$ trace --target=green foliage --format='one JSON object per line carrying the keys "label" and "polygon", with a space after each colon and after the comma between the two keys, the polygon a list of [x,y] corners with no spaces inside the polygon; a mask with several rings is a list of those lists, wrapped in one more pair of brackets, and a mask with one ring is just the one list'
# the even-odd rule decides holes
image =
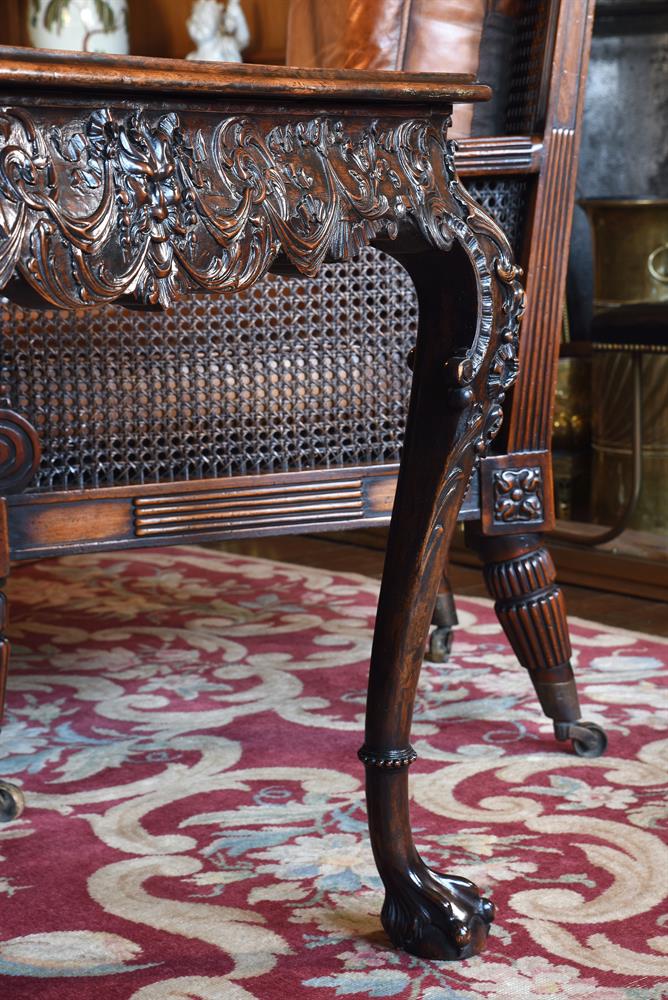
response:
{"label": "green foliage", "polygon": [[[59,32],[64,27],[64,15],[70,5],[70,0],[49,0],[44,16],[44,24],[47,29]],[[101,29],[105,34],[116,30],[116,18],[113,10],[107,0],[94,0],[96,13],[101,25]],[[40,0],[32,0],[34,10],[39,14]]]}
{"label": "green foliage", "polygon": [[94,0],[96,12],[101,24],[103,32],[108,33],[116,30],[116,21],[114,12],[107,0]]}
{"label": "green foliage", "polygon": [[59,32],[64,27],[64,15],[69,7],[70,0],[49,0],[44,15],[44,25],[47,30],[55,31]]}

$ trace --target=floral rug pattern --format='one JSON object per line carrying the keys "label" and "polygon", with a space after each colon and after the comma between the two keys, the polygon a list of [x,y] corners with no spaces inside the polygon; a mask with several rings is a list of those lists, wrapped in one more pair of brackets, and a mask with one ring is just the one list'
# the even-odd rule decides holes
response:
{"label": "floral rug pattern", "polygon": [[20,1000],[285,1000],[394,997],[398,1000],[555,1000],[658,1000],[668,996],[668,677],[668,642],[574,619],[572,635],[585,717],[604,726],[610,739],[606,757],[581,760],[556,742],[486,600],[462,599],[452,662],[424,666],[412,735],[420,759],[411,768],[414,831],[420,851],[435,869],[468,876],[496,901],[498,916],[484,955],[457,965],[423,961],[390,948],[379,924],[382,893],[367,839],[362,770],[355,753],[362,740],[364,699],[378,584],[363,578],[186,547],[155,551],[66,558],[17,567],[10,584],[12,658],[7,713],[0,741],[0,775],[24,786],[28,803],[23,818],[0,827],[0,995]]}

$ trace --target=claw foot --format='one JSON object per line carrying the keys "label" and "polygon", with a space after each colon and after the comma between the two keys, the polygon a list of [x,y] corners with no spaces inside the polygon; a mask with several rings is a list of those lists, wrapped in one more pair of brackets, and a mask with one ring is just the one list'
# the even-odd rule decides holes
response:
{"label": "claw foot", "polygon": [[393,888],[388,888],[381,916],[383,927],[394,945],[422,958],[448,960],[462,960],[478,954],[485,948],[490,925],[494,918],[494,906],[491,901],[481,896],[477,887],[465,878],[442,875],[431,871],[420,862],[409,874],[409,878]]}

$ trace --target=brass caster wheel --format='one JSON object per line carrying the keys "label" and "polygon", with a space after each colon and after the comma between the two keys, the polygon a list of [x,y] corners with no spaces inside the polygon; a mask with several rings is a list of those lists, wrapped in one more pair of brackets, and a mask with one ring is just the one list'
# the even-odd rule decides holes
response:
{"label": "brass caster wheel", "polygon": [[19,818],[23,812],[25,803],[24,797],[21,789],[14,785],[4,781],[0,781],[0,822],[8,822]]}
{"label": "brass caster wheel", "polygon": [[572,723],[555,723],[555,734],[557,739],[562,740],[570,739],[576,756],[589,758],[596,758],[604,754],[607,747],[607,737],[605,731],[595,723],[579,721]]}
{"label": "brass caster wheel", "polygon": [[442,626],[434,629],[430,634],[425,657],[428,661],[439,663],[443,663],[447,662],[451,654],[453,639],[453,629],[449,626]]}

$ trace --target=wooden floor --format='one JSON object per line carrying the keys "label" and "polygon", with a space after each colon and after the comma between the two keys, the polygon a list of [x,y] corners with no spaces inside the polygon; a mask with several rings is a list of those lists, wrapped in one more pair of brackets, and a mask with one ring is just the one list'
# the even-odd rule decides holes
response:
{"label": "wooden floor", "polygon": [[[377,578],[381,576],[383,565],[382,535],[374,538],[371,532],[366,533],[369,537],[363,540],[344,532],[322,536],[292,536],[223,543],[219,547],[227,550],[276,560],[301,564],[333,571],[354,572]],[[668,602],[629,596],[585,587],[563,584],[569,614],[575,616],[611,625],[650,633],[655,635],[668,636]],[[451,581],[456,594],[488,597],[479,568],[463,565],[453,565],[451,569]],[[588,551],[584,550],[583,559],[588,559]]]}

